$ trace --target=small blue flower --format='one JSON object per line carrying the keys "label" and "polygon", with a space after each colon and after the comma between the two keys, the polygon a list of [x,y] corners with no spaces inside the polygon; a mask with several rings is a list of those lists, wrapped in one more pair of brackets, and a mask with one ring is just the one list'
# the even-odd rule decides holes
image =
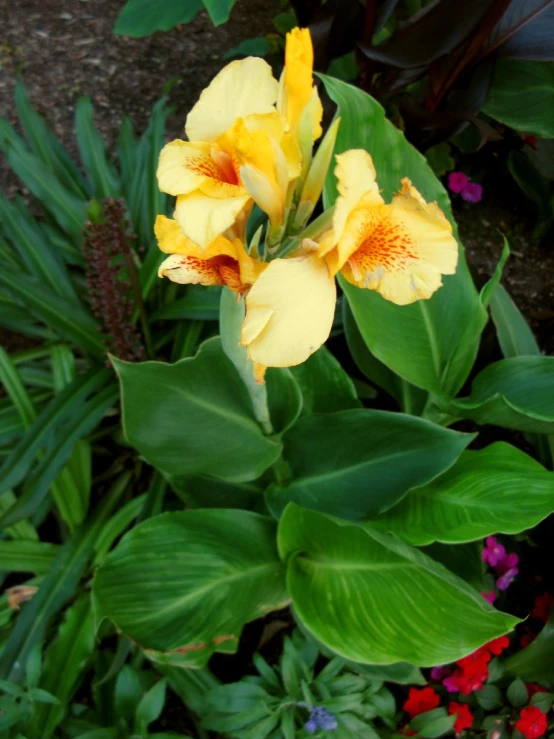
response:
{"label": "small blue flower", "polygon": [[333,731],[338,728],[338,723],[335,716],[322,706],[316,706],[311,710],[310,720],[305,724],[305,728],[311,733],[315,732],[319,728],[328,731]]}

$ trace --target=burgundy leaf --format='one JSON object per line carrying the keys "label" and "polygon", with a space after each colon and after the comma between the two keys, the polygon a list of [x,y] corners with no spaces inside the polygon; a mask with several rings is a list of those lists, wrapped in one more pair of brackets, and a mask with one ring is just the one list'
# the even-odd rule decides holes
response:
{"label": "burgundy leaf", "polygon": [[412,16],[393,37],[375,47],[364,44],[359,45],[361,49],[368,58],[399,68],[410,69],[427,65],[442,56],[449,53],[461,44],[476,27],[495,0],[435,0]]}
{"label": "burgundy leaf", "polygon": [[517,32],[500,47],[499,55],[510,58],[531,60],[548,61],[554,60],[554,2],[548,8]]}
{"label": "burgundy leaf", "polygon": [[[519,53],[528,54],[533,54],[535,46],[545,49],[554,47],[554,0],[512,0],[503,16],[492,32],[481,53],[481,58],[498,49],[508,42],[512,41],[512,53],[509,46],[502,53],[507,51],[511,57],[516,54],[519,47]],[[517,58],[545,59],[545,56],[530,56],[524,55]]]}

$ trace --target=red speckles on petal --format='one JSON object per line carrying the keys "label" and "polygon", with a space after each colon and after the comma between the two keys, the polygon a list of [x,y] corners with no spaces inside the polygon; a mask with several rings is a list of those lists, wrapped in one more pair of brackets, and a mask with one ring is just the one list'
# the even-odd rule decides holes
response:
{"label": "red speckles on petal", "polygon": [[219,285],[225,285],[235,292],[244,292],[250,287],[241,282],[239,265],[237,261],[230,256],[220,255],[209,259],[203,260],[195,256],[183,255],[176,260],[175,266],[168,268],[167,273],[172,271],[173,275],[169,275],[173,280],[184,284]]}
{"label": "red speckles on petal", "polygon": [[411,236],[400,223],[395,220],[393,214],[389,214],[377,223],[368,223],[368,227],[359,247],[349,260],[352,271],[357,280],[369,281],[380,278],[382,272],[391,270],[401,271],[407,268],[411,262],[417,258],[415,252],[415,244]]}

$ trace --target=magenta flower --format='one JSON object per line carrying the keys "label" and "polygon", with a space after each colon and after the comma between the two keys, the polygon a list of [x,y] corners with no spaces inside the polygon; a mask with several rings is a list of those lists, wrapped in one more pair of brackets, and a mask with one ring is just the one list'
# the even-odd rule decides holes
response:
{"label": "magenta flower", "polygon": [[482,199],[483,189],[481,185],[476,183],[468,182],[461,191],[461,196],[464,201],[472,203],[478,203]]}
{"label": "magenta flower", "polygon": [[517,569],[519,562],[519,558],[517,554],[513,553],[508,553],[502,560],[498,562],[496,569],[499,575],[501,575],[511,569]]}
{"label": "magenta flower", "polygon": [[506,590],[517,575],[519,571],[517,567],[511,567],[503,572],[503,574],[497,579],[496,584],[497,588],[502,591]]}
{"label": "magenta flower", "polygon": [[431,679],[435,681],[440,681],[449,675],[451,671],[447,667],[443,666],[436,666],[431,669],[430,674]]}
{"label": "magenta flower", "polygon": [[452,693],[459,692],[460,688],[458,677],[460,676],[455,673],[452,676],[446,677],[443,681],[443,686],[446,688],[447,692]]}
{"label": "magenta flower", "polygon": [[461,193],[464,189],[469,184],[469,180],[467,176],[462,172],[450,172],[448,180],[448,186],[451,191],[455,193]]}
{"label": "magenta flower", "polygon": [[506,558],[506,552],[504,546],[498,543],[495,537],[491,536],[486,538],[485,542],[485,546],[482,551],[482,561],[489,564],[491,567],[495,567]]}
{"label": "magenta flower", "polygon": [[496,599],[497,595],[495,591],[491,589],[489,592],[485,593],[486,592],[481,592],[481,595],[492,605]]}

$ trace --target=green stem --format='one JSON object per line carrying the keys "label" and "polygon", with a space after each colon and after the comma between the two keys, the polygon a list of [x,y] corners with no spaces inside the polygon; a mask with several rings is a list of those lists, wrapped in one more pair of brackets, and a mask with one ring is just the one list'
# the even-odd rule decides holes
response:
{"label": "green stem", "polygon": [[138,274],[133,260],[133,256],[130,249],[124,249],[125,258],[138,311],[143,335],[145,342],[147,354],[150,359],[154,358],[154,353],[151,334],[143,298]]}

